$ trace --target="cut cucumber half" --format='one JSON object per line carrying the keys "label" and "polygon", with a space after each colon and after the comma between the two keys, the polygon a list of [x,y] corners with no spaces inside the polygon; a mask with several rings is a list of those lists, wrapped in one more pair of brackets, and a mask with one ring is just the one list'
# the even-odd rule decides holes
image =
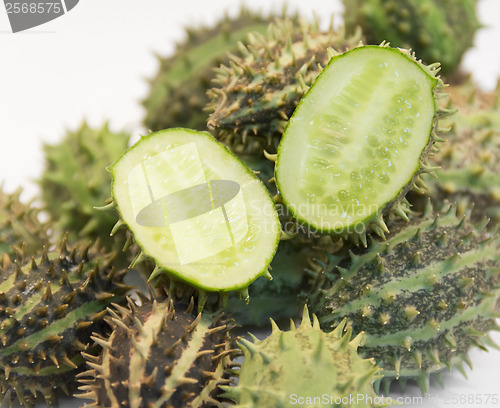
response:
{"label": "cut cucumber half", "polygon": [[430,147],[436,140],[434,131],[438,114],[435,91],[443,86],[441,80],[436,77],[438,64],[426,67],[402,50],[383,46],[362,46],[332,58],[297,107],[285,130],[278,150],[276,168],[276,181],[281,198],[295,218],[317,232],[354,236],[366,245],[366,232],[371,230],[381,235],[388,231],[382,216],[392,210],[405,218],[408,211],[408,204],[404,197],[419,179],[420,174],[429,170],[425,164]]}
{"label": "cut cucumber half", "polygon": [[111,166],[113,199],[123,221],[132,232],[135,242],[157,263],[156,276],[160,270],[201,289],[211,291],[228,291],[244,288],[259,276],[268,274],[267,269],[276,251],[280,233],[280,225],[273,201],[263,184],[246,166],[208,133],[176,128],[153,133],[144,137]]}

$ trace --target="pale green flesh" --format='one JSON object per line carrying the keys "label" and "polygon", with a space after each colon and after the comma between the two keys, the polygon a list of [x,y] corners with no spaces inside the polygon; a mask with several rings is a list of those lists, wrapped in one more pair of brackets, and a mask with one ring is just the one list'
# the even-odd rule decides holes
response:
{"label": "pale green flesh", "polygon": [[368,46],[355,49],[331,60],[302,100],[288,124],[279,147],[276,169],[276,177],[281,196],[296,218],[323,231],[339,231],[368,220],[383,209],[386,204],[396,199],[403,188],[411,182],[420,165],[420,158],[429,142],[436,108],[433,93],[437,80],[425,71],[416,63],[396,49]]}
{"label": "pale green flesh", "polygon": [[[113,178],[112,189],[113,197],[122,218],[132,232],[135,240],[147,255],[151,256],[159,266],[169,271],[177,277],[203,289],[221,291],[243,288],[265,272],[276,250],[280,231],[279,221],[272,199],[258,178],[223,146],[207,133],[181,129],[171,129],[152,134],[143,138],[123,155],[111,168]],[[223,206],[217,205],[217,193],[214,187],[221,179],[239,184],[239,193],[230,195]],[[158,227],[140,225],[137,218],[138,213],[153,202],[158,202]],[[210,191],[205,195],[180,197],[172,207],[171,195],[194,187],[208,184]],[[208,205],[208,210],[199,209]],[[179,220],[179,213],[185,218]]]}

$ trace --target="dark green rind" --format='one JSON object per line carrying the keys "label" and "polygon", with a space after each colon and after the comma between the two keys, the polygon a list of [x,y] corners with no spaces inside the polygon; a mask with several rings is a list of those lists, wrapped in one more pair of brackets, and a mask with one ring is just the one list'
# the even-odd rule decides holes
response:
{"label": "dark green rind", "polygon": [[401,1],[391,0],[344,0],[345,12],[344,19],[347,32],[352,31],[360,26],[369,44],[378,44],[383,41],[388,41],[394,46],[412,49],[427,63],[441,62],[444,74],[452,74],[457,68],[463,55],[473,44],[473,39],[476,31],[480,26],[476,13],[477,0],[405,0]]}
{"label": "dark green rind", "polygon": [[67,233],[70,241],[75,242],[81,239],[92,240],[99,238],[103,246],[110,250],[121,250],[126,241],[125,237],[110,238],[109,233],[113,226],[118,220],[118,214],[111,212],[97,211],[94,207],[103,207],[110,196],[110,178],[106,171],[106,167],[114,161],[127,149],[130,135],[124,132],[117,133],[110,131],[107,124],[97,129],[91,128],[84,122],[78,130],[68,132],[63,141],[55,145],[45,145],[46,168],[39,182],[42,190],[42,199],[56,229],[56,233],[61,236]]}
{"label": "dark green rind", "polygon": [[211,112],[208,124],[210,131],[233,151],[239,155],[253,155],[262,158],[262,149],[266,150],[270,153],[276,153],[280,138],[288,119],[292,114],[301,98],[330,59],[331,53],[326,50],[330,47],[340,51],[357,46],[360,38],[359,34],[346,39],[343,33],[330,27],[328,31],[322,33],[316,23],[310,25],[304,21],[278,20],[271,24],[265,37],[255,33],[244,43],[239,43],[238,54],[230,56],[230,61],[216,70],[217,76],[213,82],[217,85],[209,91],[210,101],[206,109]]}
{"label": "dark green rind", "polygon": [[102,320],[108,305],[112,302],[121,302],[129,288],[121,283],[124,272],[115,272],[111,265],[113,256],[104,254],[97,248],[79,247],[69,251],[63,241],[59,252],[39,251],[29,262],[25,253],[17,262],[7,262],[0,270],[0,368],[2,375],[1,389],[2,395],[8,394],[26,406],[33,406],[37,393],[43,395],[48,406],[56,404],[56,391],[61,390],[67,393],[76,386],[75,375],[82,367],[81,351],[95,352],[89,345],[92,332],[103,333],[107,327]]}
{"label": "dark green rind", "polygon": [[250,32],[266,33],[267,26],[272,20],[273,16],[263,16],[242,8],[239,15],[234,18],[226,17],[211,28],[205,28],[187,29],[187,40],[178,46],[175,55],[165,58],[159,57],[160,67],[155,77],[150,81],[151,91],[147,98],[142,102],[146,112],[144,123],[147,128],[156,131],[172,127],[184,127],[199,130],[206,130],[207,115],[203,111],[204,106],[209,102],[206,93],[214,76],[212,69],[227,61],[227,53],[236,51],[238,41],[243,41]]}
{"label": "dark green rind", "polygon": [[113,331],[109,337],[94,337],[95,343],[103,348],[98,358],[84,354],[90,369],[79,376],[82,385],[79,389],[83,392],[76,397],[93,399],[96,405],[103,408],[120,406],[127,407],[141,407],[156,404],[163,407],[183,408],[187,406],[195,408],[212,406],[223,407],[217,399],[219,385],[228,383],[230,359],[235,350],[231,350],[228,333],[230,322],[220,320],[220,315],[193,315],[193,304],[175,303],[164,297],[157,299],[147,299],[141,295],[143,305],[139,306],[129,300],[129,307],[110,309],[106,320]]}
{"label": "dark green rind", "polygon": [[496,233],[492,238],[483,225],[476,227],[465,218],[458,219],[452,206],[447,212],[435,215],[428,209],[426,214],[412,217],[409,224],[394,220],[386,243],[374,239],[367,250],[356,248],[342,256],[330,257],[330,263],[317,278],[309,300],[311,307],[318,315],[323,328],[330,331],[342,318],[347,317],[354,333],[366,332],[366,341],[360,351],[362,355],[373,357],[384,370],[386,386],[393,379],[416,379],[423,393],[428,393],[429,373],[436,373],[445,367],[461,367],[462,361],[469,362],[467,353],[472,346],[484,348],[493,344],[486,332],[500,329],[493,320],[500,315],[493,309],[500,296],[499,273],[498,263],[500,259],[500,236]]}

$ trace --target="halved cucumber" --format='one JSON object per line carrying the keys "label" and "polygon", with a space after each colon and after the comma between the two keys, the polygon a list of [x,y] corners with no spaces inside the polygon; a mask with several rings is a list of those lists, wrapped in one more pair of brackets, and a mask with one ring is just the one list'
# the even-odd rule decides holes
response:
{"label": "halved cucumber", "polygon": [[366,230],[372,230],[381,235],[388,231],[382,216],[391,210],[404,217],[409,209],[404,196],[419,179],[419,175],[428,170],[424,164],[431,146],[435,140],[434,128],[438,111],[434,91],[443,85],[436,76],[438,64],[427,68],[402,50],[381,46],[361,46],[331,59],[302,100],[288,123],[279,146],[276,167],[276,181],[282,199],[296,219],[306,224],[316,231],[355,236],[366,244]]}
{"label": "halved cucumber", "polygon": [[212,291],[226,291],[244,288],[259,276],[265,274],[277,248],[280,231],[278,216],[271,197],[262,183],[246,166],[208,133],[178,128],[156,132],[144,137],[111,166],[113,199],[120,215],[134,235],[134,239],[146,255],[153,258],[160,270],[170,274],[199,288]]}

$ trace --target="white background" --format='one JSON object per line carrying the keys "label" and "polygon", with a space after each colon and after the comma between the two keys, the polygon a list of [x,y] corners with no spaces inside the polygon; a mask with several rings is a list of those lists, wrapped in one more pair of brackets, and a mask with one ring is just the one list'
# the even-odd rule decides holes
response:
{"label": "white background", "polygon": [[[39,192],[33,180],[38,178],[43,168],[42,142],[54,143],[62,138],[66,129],[76,129],[84,117],[93,126],[99,126],[108,119],[113,130],[126,129],[136,136],[145,130],[140,126],[144,113],[139,101],[147,95],[148,87],[145,79],[153,76],[157,69],[157,61],[152,54],[169,55],[175,50],[175,43],[184,39],[183,27],[187,25],[194,27],[215,22],[227,10],[232,15],[236,14],[240,4],[233,0],[184,0],[176,2],[167,0],[81,0],[79,4],[65,16],[25,32],[12,34],[4,7],[0,4],[0,182],[4,181],[5,190],[11,191],[20,186],[25,187],[24,198],[33,197]],[[478,32],[474,48],[467,53],[462,65],[464,71],[470,72],[483,89],[492,91],[500,74],[500,0],[479,0],[479,12],[482,23],[487,26]],[[445,377],[446,390],[433,383],[431,390],[432,401],[425,400],[423,407],[453,406],[445,402],[454,394],[497,394],[500,399],[500,351],[486,353],[475,350],[470,354],[476,369],[468,373],[469,382],[456,373]],[[336,13],[336,25],[341,23],[342,6],[339,0],[288,0],[288,10],[298,10],[308,19],[316,12],[326,28],[331,14]],[[283,2],[264,0],[252,0],[248,7],[265,11],[281,9]],[[420,395],[415,386],[409,386],[406,395]],[[486,405],[462,404],[458,406],[496,406],[491,404]],[[74,406],[80,405],[67,400],[63,405]],[[500,343],[499,332],[493,337]]]}

